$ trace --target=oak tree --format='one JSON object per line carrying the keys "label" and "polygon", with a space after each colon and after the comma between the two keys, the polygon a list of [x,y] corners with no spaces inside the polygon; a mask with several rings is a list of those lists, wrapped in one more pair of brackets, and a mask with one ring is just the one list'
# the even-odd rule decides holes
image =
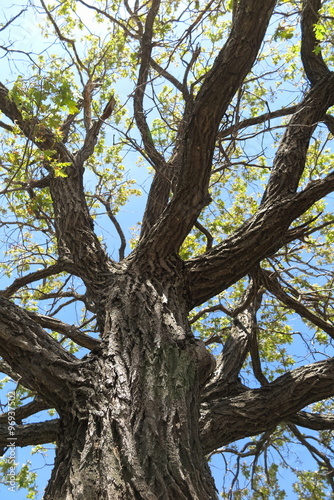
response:
{"label": "oak tree", "polygon": [[[17,383],[14,428],[17,447],[56,442],[56,459],[44,500],[108,499],[113,500],[206,500],[218,498],[208,461],[216,453],[223,454],[233,477],[222,493],[223,498],[285,498],[278,476],[279,466],[289,468],[284,453],[299,442],[319,465],[314,472],[293,469],[297,477],[294,488],[299,497],[334,495],[332,455],[334,368],[331,346],[334,335],[333,312],[333,163],[334,106],[333,35],[334,2],[327,0],[210,0],[205,2],[117,0],[39,0],[5,14],[0,31],[4,71],[0,86],[2,277],[0,301],[0,370]],[[138,193],[146,203],[141,222],[129,239],[122,207],[130,210]],[[0,444],[6,452],[10,411],[4,408],[0,429]],[[55,411],[54,417],[38,423],[32,416],[43,410]]]}

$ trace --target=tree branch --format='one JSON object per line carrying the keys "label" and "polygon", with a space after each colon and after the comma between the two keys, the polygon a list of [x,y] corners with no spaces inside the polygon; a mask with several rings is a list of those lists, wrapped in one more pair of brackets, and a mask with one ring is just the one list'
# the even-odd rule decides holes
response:
{"label": "tree branch", "polygon": [[[15,420],[16,424],[21,424],[23,419],[25,419],[41,411],[49,409],[51,407],[46,403],[39,399],[35,399],[35,400],[25,405],[19,407],[15,409]],[[4,413],[0,415],[0,424],[8,423],[8,413]]]}
{"label": "tree branch", "polygon": [[65,42],[71,46],[74,53],[76,62],[80,68],[84,68],[86,69],[81,60],[76,49],[75,40],[70,39],[63,35],[60,30],[56,22],[45,4],[43,0],[39,0],[46,14],[54,29],[59,40]]}
{"label": "tree branch", "polygon": [[209,401],[219,398],[237,394],[248,389],[240,383],[239,376],[240,370],[244,363],[249,350],[249,337],[247,329],[249,325],[249,318],[247,313],[241,313],[239,317],[235,319],[229,336],[225,344],[222,353],[217,357],[215,373],[203,390],[202,401]]}
{"label": "tree branch", "polygon": [[[202,443],[206,453],[210,453],[214,450],[242,438],[258,434],[274,427],[307,405],[334,396],[334,358],[331,358],[301,367],[285,374],[266,386],[259,389],[248,390],[237,396],[216,400],[202,405],[201,421],[200,422]],[[226,422],[230,423],[226,427]]]}
{"label": "tree branch", "polygon": [[195,227],[206,236],[207,242],[206,247],[206,251],[210,250],[212,248],[213,238],[210,232],[198,221],[195,222]]}
{"label": "tree branch", "polygon": [[189,98],[188,93],[188,89],[174,76],[170,73],[166,69],[162,67],[151,57],[150,60],[150,64],[153,69],[157,72],[159,76],[162,76],[172,83],[175,87],[176,89],[180,91],[185,99]]}
{"label": "tree branch", "polygon": [[21,378],[20,377],[11,367],[6,361],[1,359],[0,362],[0,372],[5,374],[7,375],[15,381],[17,381]]}
{"label": "tree branch", "polygon": [[324,452],[312,445],[306,438],[298,429],[295,425],[290,423],[288,425],[290,430],[295,436],[298,440],[310,453],[321,469],[327,471],[326,473],[327,479],[330,484],[333,492],[334,490],[334,483],[333,481],[334,469],[329,459]]}
{"label": "tree branch", "polygon": [[52,407],[60,408],[67,398],[71,398],[71,390],[78,376],[77,369],[77,361],[75,357],[64,349],[61,345],[43,330],[40,325],[33,321],[24,310],[0,296],[0,354],[4,359],[21,378],[23,385],[33,389]]}
{"label": "tree branch", "polygon": [[153,25],[159,10],[161,0],[152,0],[149,10],[146,16],[144,32],[141,37],[141,55],[140,53],[141,59],[138,76],[137,85],[134,94],[134,116],[144,144],[145,151],[154,166],[158,169],[166,163],[163,157],[155,148],[146,119],[143,105],[151,60],[153,32]]}
{"label": "tree branch", "polygon": [[19,17],[20,17],[22,13],[26,12],[27,8],[23,8],[19,13],[14,16],[2,26],[1,25],[0,32],[3,31]]}
{"label": "tree branch", "polygon": [[94,11],[110,20],[112,24],[118,25],[124,32],[125,34],[131,38],[137,39],[138,38],[138,34],[134,31],[132,31],[130,24],[126,24],[120,21],[105,10],[100,10],[97,6],[86,3],[84,0],[78,0],[79,3],[90,9],[94,10]]}
{"label": "tree branch", "polygon": [[82,147],[76,154],[76,159],[81,165],[93,154],[98,138],[101,128],[104,123],[111,115],[114,109],[116,102],[113,94],[110,98],[103,111],[101,117],[94,121],[90,128],[87,129],[85,138],[84,143]]}
{"label": "tree branch", "polygon": [[119,259],[120,261],[124,259],[126,244],[126,239],[123,231],[120,224],[119,223],[112,211],[110,202],[109,200],[105,200],[102,196],[96,196],[96,197],[103,205],[106,209],[107,210],[107,214],[109,218],[115,227],[121,241],[121,244],[119,250]]}
{"label": "tree branch", "polygon": [[296,425],[319,431],[324,430],[334,430],[334,415],[314,414],[303,411],[300,411],[295,414],[288,417],[288,421],[293,423]]}
{"label": "tree branch", "polygon": [[[55,137],[54,133],[35,117],[24,119],[19,109],[10,97],[8,89],[0,82],[0,110],[9,118],[19,126],[24,135],[42,150],[54,151],[54,161],[67,164],[66,172],[68,177],[64,178],[55,176],[52,164],[48,163],[44,165],[50,173],[50,191],[54,208],[54,215],[59,254],[61,259],[72,263],[72,273],[80,276],[89,287],[99,273],[109,273],[111,263],[94,232],[94,225],[88,209],[84,193],[83,182],[83,161],[86,157],[85,151],[91,146],[85,143],[83,148],[75,158],[67,149],[64,144]],[[93,296],[98,290],[91,290]],[[96,132],[95,128],[92,133],[92,138]],[[100,126],[99,121],[96,127]]]}
{"label": "tree branch", "polygon": [[[167,207],[145,238],[139,243],[138,250],[143,256],[159,254],[161,259],[177,251],[196,221],[201,210],[209,201],[208,189],[213,155],[218,128],[221,120],[229,104],[252,66],[260,48],[271,15],[276,2],[272,0],[261,2],[254,0],[240,0],[237,15],[227,42],[218,55],[211,69],[206,76],[194,102],[193,106],[188,106],[184,118],[184,132],[177,145],[177,159],[173,159],[180,167],[177,184],[174,191],[174,196]],[[229,71],[232,66],[234,71]]]}
{"label": "tree branch", "polygon": [[67,149],[64,144],[56,139],[52,131],[44,125],[44,124],[34,117],[24,119],[21,112],[11,98],[10,98],[8,89],[0,82],[0,109],[12,122],[17,124],[22,132],[28,140],[31,140],[40,150],[54,150],[58,158],[62,161],[72,163],[74,159],[72,154]]}
{"label": "tree branch", "polygon": [[239,375],[248,353],[250,353],[252,361],[254,375],[263,386],[268,383],[262,371],[258,352],[257,337],[257,326],[256,313],[260,305],[262,294],[259,294],[258,285],[253,278],[246,290],[240,302],[232,313],[234,317],[233,323],[230,334],[225,344],[222,352],[217,358],[216,369],[213,376],[208,383],[205,388],[202,395],[202,401],[207,401],[237,394],[248,389],[240,382]]}
{"label": "tree branch", "polygon": [[317,121],[323,119],[329,106],[334,103],[334,73],[316,85],[309,93],[299,107],[298,111],[291,119],[275,159],[274,166],[262,203],[255,214],[221,243],[202,255],[190,260],[186,264],[189,274],[189,283],[193,296],[192,306],[199,305],[231,285],[250,272],[255,265],[265,257],[277,251],[284,242],[285,234],[290,224],[311,207],[313,203],[334,190],[334,172],[321,179],[310,182],[303,191],[296,193],[299,180],[304,168],[307,149],[310,137]]}
{"label": "tree branch", "polygon": [[[54,419],[43,422],[21,425],[16,425],[15,428],[15,446],[25,447],[25,446],[51,443],[58,440],[59,428],[59,419]],[[14,439],[9,439],[8,432],[8,424],[6,425],[0,425],[0,446],[4,452],[12,440],[13,443]]]}
{"label": "tree branch", "polygon": [[79,345],[86,348],[91,350],[100,347],[100,341],[80,331],[80,329],[72,325],[67,324],[63,322],[56,318],[36,313],[37,312],[27,311],[27,314],[38,324],[45,328],[51,329],[55,331],[64,335],[72,340]]}
{"label": "tree branch", "polygon": [[220,131],[218,135],[218,139],[222,140],[230,135],[234,135],[240,130],[252,126],[263,123],[279,117],[283,117],[295,113],[298,109],[299,105],[295,105],[287,108],[282,108],[274,111],[270,111],[261,115],[243,120],[238,123],[231,126]]}
{"label": "tree branch", "polygon": [[286,195],[296,192],[301,177],[305,167],[306,156],[312,134],[319,121],[324,120],[327,111],[334,103],[334,74],[330,74],[319,81],[309,92],[299,106],[297,111],[291,118],[276,155],[273,167],[262,201],[263,204],[271,198],[280,198]]}
{"label": "tree branch", "polygon": [[332,338],[334,339],[334,326],[333,326],[315,314],[307,307],[303,305],[300,301],[295,299],[285,292],[274,275],[263,269],[259,269],[257,272],[259,279],[268,291],[271,293],[279,300],[288,307],[292,309],[302,317],[306,319],[318,327],[325,332]]}
{"label": "tree branch", "polygon": [[322,57],[319,43],[316,38],[315,34],[314,25],[318,22],[319,18],[318,12],[322,4],[321,0],[304,0],[301,21],[301,30],[302,34],[301,41],[301,57],[305,72],[311,84],[313,85],[323,77],[329,74],[330,72]]}
{"label": "tree branch", "polygon": [[65,271],[66,267],[65,263],[60,261],[52,265],[40,270],[33,272],[21,277],[15,279],[13,283],[8,287],[4,290],[0,291],[0,295],[4,297],[8,298],[24,286],[29,284],[35,281],[41,280],[53,275],[58,274]]}

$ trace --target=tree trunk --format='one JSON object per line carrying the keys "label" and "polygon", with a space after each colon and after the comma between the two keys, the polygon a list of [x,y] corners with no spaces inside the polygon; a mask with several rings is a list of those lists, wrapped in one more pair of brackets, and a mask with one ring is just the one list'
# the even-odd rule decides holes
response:
{"label": "tree trunk", "polygon": [[74,388],[71,406],[61,409],[61,432],[54,471],[45,495],[46,500],[94,499],[127,500],[168,500],[207,500],[217,498],[215,487],[199,439],[198,421],[200,387],[212,368],[210,356],[194,340],[187,321],[186,295],[181,275],[172,279],[167,270],[152,279],[153,273],[143,273],[133,269],[119,274],[107,288],[105,303],[106,322],[102,349],[97,353],[91,354],[82,360],[80,371],[84,385]]}

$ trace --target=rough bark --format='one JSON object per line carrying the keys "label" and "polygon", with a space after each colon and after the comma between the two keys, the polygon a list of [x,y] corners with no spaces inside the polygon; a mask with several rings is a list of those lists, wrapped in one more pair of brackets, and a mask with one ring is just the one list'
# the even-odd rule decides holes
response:
{"label": "rough bark", "polygon": [[57,406],[68,397],[68,388],[78,377],[76,358],[69,353],[38,324],[33,321],[26,312],[6,299],[0,296],[0,320],[1,342],[1,355],[10,366],[21,378],[22,382],[25,386],[37,391],[51,406]]}
{"label": "rough bark", "polygon": [[[229,398],[223,398],[209,404],[204,403],[202,407],[201,429],[202,439],[207,453],[215,449],[218,441],[222,447],[236,440],[275,428],[279,422],[287,420],[297,412],[309,404],[332,396],[333,392],[331,385],[334,381],[334,359],[330,359],[311,364],[294,370],[283,375],[270,384],[259,389],[245,391],[240,395]],[[229,422],[228,428],[225,422]]]}
{"label": "rough bark", "polygon": [[[187,500],[191,498],[201,500],[216,498],[215,488],[206,462],[198,432],[200,386],[204,372],[199,374],[197,367],[200,360],[202,371],[205,364],[198,354],[198,347],[194,341],[187,322],[187,308],[185,304],[182,275],[176,276],[172,284],[169,276],[158,276],[153,279],[150,270],[145,275],[133,269],[121,275],[107,294],[106,321],[103,347],[99,355],[90,355],[82,362],[82,372],[91,383],[92,395],[85,402],[74,396],[75,405],[66,403],[60,411],[61,419],[60,423],[61,429],[55,466],[51,482],[46,492],[45,499],[138,499],[149,500],[160,499]],[[208,370],[211,366],[210,356],[204,349]]]}

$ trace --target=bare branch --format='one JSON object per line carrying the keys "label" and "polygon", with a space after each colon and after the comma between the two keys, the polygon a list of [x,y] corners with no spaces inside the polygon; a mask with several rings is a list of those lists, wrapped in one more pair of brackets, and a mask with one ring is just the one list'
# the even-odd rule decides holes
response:
{"label": "bare branch", "polygon": [[80,329],[72,325],[69,325],[63,322],[56,318],[36,313],[37,312],[27,311],[28,315],[38,324],[45,328],[53,330],[64,335],[72,340],[79,345],[88,349],[93,349],[98,348],[101,344],[99,340],[95,339],[87,334],[83,333]]}
{"label": "bare branch", "polygon": [[0,291],[0,295],[4,297],[8,298],[18,291],[20,288],[33,282],[41,280],[51,276],[65,271],[67,266],[64,262],[60,261],[57,263],[40,270],[33,272],[21,277],[15,279],[13,283],[8,287],[4,290]]}
{"label": "bare branch", "polygon": [[93,154],[95,146],[97,142],[100,131],[106,120],[109,118],[113,111],[116,103],[114,96],[112,95],[109,100],[100,118],[99,118],[87,127],[86,136],[82,147],[76,154],[76,160],[81,164],[83,163]]}
{"label": "bare branch", "polygon": [[115,227],[117,231],[121,241],[121,245],[119,249],[119,259],[120,261],[124,259],[124,254],[126,246],[126,239],[122,229],[116,218],[112,212],[111,206],[110,202],[105,200],[104,198],[100,196],[96,196],[97,199],[103,204],[107,211],[107,214],[109,218]]}
{"label": "bare branch", "polygon": [[186,87],[175,77],[164,68],[162,67],[151,57],[150,60],[150,64],[153,69],[158,73],[158,76],[162,76],[171,83],[181,92],[184,98],[188,98],[188,91]]}
{"label": "bare branch", "polygon": [[5,123],[1,121],[0,122],[0,127],[1,127],[6,130],[12,132],[14,131],[12,130],[14,130],[12,126]]}
{"label": "bare branch", "polygon": [[294,113],[298,110],[298,105],[294,105],[287,108],[282,108],[274,111],[270,111],[261,115],[243,120],[232,126],[225,128],[220,131],[218,135],[218,139],[223,139],[233,134],[234,135],[240,130],[245,128],[263,123],[279,117],[283,117]]}
{"label": "bare branch", "polygon": [[91,9],[105,17],[113,23],[119,26],[124,32],[126,34],[131,38],[137,39],[138,38],[138,34],[133,31],[131,31],[131,28],[123,22],[113,16],[108,12],[106,10],[102,10],[97,7],[97,6],[86,3],[84,0],[78,0],[81,4],[90,9]]}
{"label": "bare branch", "polygon": [[191,325],[195,322],[205,314],[217,311],[220,311],[229,316],[233,317],[233,312],[227,309],[221,304],[217,304],[217,305],[206,307],[193,316],[189,322]]}
{"label": "bare branch", "polygon": [[39,0],[47,16],[55,30],[56,33],[59,40],[67,43],[71,46],[75,56],[76,61],[79,67],[87,70],[79,56],[76,49],[75,40],[70,39],[64,36],[61,32],[58,26],[47,7],[44,2],[43,0]]}
{"label": "bare branch", "polygon": [[332,338],[334,338],[334,326],[333,326],[315,314],[307,307],[284,291],[274,274],[270,273],[264,269],[258,270],[258,277],[267,290],[275,296],[283,303],[288,307],[292,309],[300,315],[301,317],[306,319],[318,327],[325,332]]}
{"label": "bare branch", "polygon": [[213,242],[213,238],[210,232],[198,221],[195,222],[195,227],[206,236],[207,240],[206,251],[210,250],[212,247]]}
{"label": "bare branch", "polygon": [[26,8],[22,9],[21,10],[18,14],[14,16],[2,26],[1,25],[0,32],[4,30],[11,24],[27,10]]}
{"label": "bare branch", "polygon": [[334,491],[334,483],[333,479],[334,473],[334,469],[328,457],[322,451],[311,444],[306,438],[298,429],[295,425],[290,423],[288,424],[289,428],[293,434],[297,437],[298,441],[307,449],[318,464],[318,465],[322,470],[325,469],[327,477],[333,491]]}
{"label": "bare branch", "polygon": [[146,153],[152,162],[153,165],[158,169],[166,163],[163,157],[155,148],[145,116],[143,101],[144,101],[145,89],[147,84],[152,51],[153,25],[159,10],[160,4],[160,0],[153,0],[146,16],[145,29],[141,37],[141,61],[139,69],[137,84],[134,95],[134,116],[143,141]]}

